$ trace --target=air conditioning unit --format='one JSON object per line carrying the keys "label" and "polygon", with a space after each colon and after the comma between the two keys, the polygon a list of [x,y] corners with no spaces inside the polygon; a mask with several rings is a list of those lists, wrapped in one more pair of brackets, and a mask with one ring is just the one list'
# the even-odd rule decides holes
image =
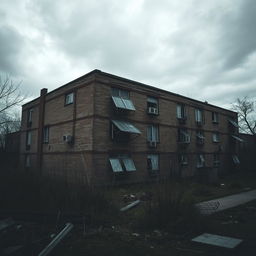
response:
{"label": "air conditioning unit", "polygon": [[71,135],[63,135],[63,141],[69,144],[72,144],[73,142],[73,136]]}
{"label": "air conditioning unit", "polygon": [[149,107],[148,109],[148,113],[151,114],[157,115],[158,113],[158,112],[157,108],[153,107]]}
{"label": "air conditioning unit", "polygon": [[149,146],[153,148],[156,148],[157,144],[157,142],[155,141],[149,141]]}

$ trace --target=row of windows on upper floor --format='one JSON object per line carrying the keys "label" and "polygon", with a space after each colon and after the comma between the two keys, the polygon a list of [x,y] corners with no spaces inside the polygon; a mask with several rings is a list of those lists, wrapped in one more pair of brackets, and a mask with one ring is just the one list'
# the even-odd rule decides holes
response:
{"label": "row of windows on upper floor", "polygon": [[[114,104],[117,109],[122,109],[132,111],[136,110],[135,109],[134,103],[130,100],[130,96],[129,91],[117,88],[112,88],[112,99]],[[147,101],[147,113],[150,115],[159,115],[159,106],[158,99],[154,97],[148,96]],[[178,103],[176,107],[176,116],[178,120],[182,123],[185,123],[187,118],[187,109],[185,104],[179,103],[181,104]],[[203,110],[199,108],[195,108],[195,120],[196,124],[201,125],[205,123],[204,112]],[[217,112],[212,112],[212,123],[217,124],[219,123],[219,113]]]}
{"label": "row of windows on upper floor", "polygon": [[[131,124],[127,122],[122,121],[112,120],[111,125],[111,136],[112,140],[119,142],[128,142],[130,139],[130,134],[142,134],[139,130]],[[149,147],[156,147],[159,142],[159,126],[157,125],[151,124],[147,126],[147,134],[146,136]],[[178,133],[177,142],[186,144],[190,143],[191,139],[191,135],[186,128],[178,128]],[[199,129],[196,133],[196,143],[200,145],[204,144],[205,140],[204,132]],[[50,129],[48,125],[43,128],[43,143],[49,143],[49,131]],[[26,149],[29,150],[32,142],[32,132],[27,130],[26,139]],[[220,142],[220,136],[219,132],[212,132],[212,141],[216,143]],[[64,135],[62,140],[68,143],[72,143],[74,138],[70,135]],[[232,138],[242,143],[242,139],[232,134]]]}
{"label": "row of windows on upper floor", "polygon": [[[130,95],[128,91],[121,89],[116,88],[112,88],[112,99],[114,104],[117,109],[121,109],[134,111],[135,109],[134,105],[130,99]],[[159,115],[159,106],[158,99],[154,97],[149,96],[147,99],[147,113],[150,115]],[[176,107],[176,116],[180,123],[185,123],[187,119],[187,112],[185,104],[180,104],[178,103]],[[195,121],[197,125],[202,125],[205,123],[204,112],[202,109],[196,108],[195,111]],[[71,105],[74,101],[74,92],[69,92],[71,93],[65,94],[64,106]],[[33,108],[28,109],[27,120],[27,125],[29,128],[32,124],[32,120]],[[217,124],[219,123],[219,113],[215,112],[212,112],[212,123]],[[231,119],[230,121],[237,127],[239,126]]]}

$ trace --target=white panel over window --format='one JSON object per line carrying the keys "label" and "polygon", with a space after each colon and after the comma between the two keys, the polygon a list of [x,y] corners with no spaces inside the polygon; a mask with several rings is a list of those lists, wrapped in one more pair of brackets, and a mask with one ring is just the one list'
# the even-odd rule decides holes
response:
{"label": "white panel over window", "polygon": [[136,168],[132,159],[130,158],[124,158],[123,160],[122,158],[124,165],[124,166],[127,172],[128,171],[136,171]]}
{"label": "white panel over window", "polygon": [[135,109],[135,108],[132,102],[129,98],[129,91],[124,90],[117,88],[112,88],[112,99],[114,104],[116,108],[130,110],[134,111]]}
{"label": "white panel over window", "polygon": [[109,159],[113,172],[123,172],[123,169],[119,159],[117,158],[111,158]]}

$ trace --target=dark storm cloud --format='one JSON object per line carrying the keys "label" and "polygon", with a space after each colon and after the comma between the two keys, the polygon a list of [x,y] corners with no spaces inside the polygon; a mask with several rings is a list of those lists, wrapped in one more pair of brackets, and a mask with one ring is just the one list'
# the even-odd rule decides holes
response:
{"label": "dark storm cloud", "polygon": [[246,61],[249,55],[255,52],[256,48],[256,2],[253,0],[247,0],[245,1],[241,1],[239,7],[237,11],[230,12],[226,14],[222,21],[223,21],[222,42],[222,53],[226,56],[225,65],[228,68],[232,68],[236,67]]}
{"label": "dark storm cloud", "polygon": [[12,28],[8,26],[0,26],[0,70],[1,72],[13,75],[17,75],[20,71],[19,72],[20,65],[19,67],[20,59],[20,52],[24,44],[24,42],[21,36]]}
{"label": "dark storm cloud", "polygon": [[201,100],[207,100],[211,103],[226,106],[227,100],[231,102],[238,96],[255,95],[255,67],[256,55],[255,51],[256,43],[255,36],[256,12],[254,0],[239,0],[234,2],[230,0],[200,1],[191,0],[181,1],[171,1],[163,0],[160,5],[157,1],[149,0],[134,0],[123,2],[116,0],[87,1],[81,0],[67,1],[33,0],[15,1],[15,10],[12,1],[3,0],[0,9],[3,18],[0,22],[0,38],[3,42],[0,46],[0,54],[4,56],[0,62],[0,71],[16,72],[17,78],[23,80],[23,89],[37,96],[41,87],[47,87],[51,90],[96,68],[184,95]]}

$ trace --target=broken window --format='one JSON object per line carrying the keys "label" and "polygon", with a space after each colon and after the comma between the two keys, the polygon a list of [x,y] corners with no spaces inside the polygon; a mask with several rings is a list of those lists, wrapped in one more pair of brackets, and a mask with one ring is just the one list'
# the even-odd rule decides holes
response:
{"label": "broken window", "polygon": [[148,155],[147,158],[147,167],[149,171],[153,171],[154,172],[159,170],[159,156],[155,154],[150,154],[152,155]]}
{"label": "broken window", "polygon": [[26,136],[26,150],[30,150],[32,138],[32,134],[31,131],[27,131]]}
{"label": "broken window", "polygon": [[33,110],[34,109],[30,108],[27,113],[27,126],[30,127],[32,126],[32,118]]}
{"label": "broken window", "polygon": [[178,157],[179,163],[182,165],[188,165],[188,155],[186,154],[179,154]]}
{"label": "broken window", "polygon": [[187,133],[187,129],[183,129],[179,128],[178,131],[178,142],[181,143],[190,143],[190,136],[188,132]]}
{"label": "broken window", "polygon": [[204,167],[205,163],[204,155],[203,154],[199,154],[198,156],[197,154],[197,168],[199,168]]}
{"label": "broken window", "polygon": [[217,112],[212,112],[212,122],[214,123],[218,123],[219,121],[219,117]]}
{"label": "broken window", "polygon": [[73,103],[74,101],[74,92],[72,92],[65,95],[65,105],[68,105]]}
{"label": "broken window", "polygon": [[218,132],[215,132],[212,134],[212,138],[213,142],[220,142],[220,136]]}
{"label": "broken window", "polygon": [[158,106],[158,99],[153,97],[148,97],[147,100],[147,108],[148,114],[154,115],[158,115],[159,111]]}
{"label": "broken window", "polygon": [[203,111],[200,109],[195,109],[195,120],[198,125],[204,124],[203,123]]}
{"label": "broken window", "polygon": [[43,130],[43,143],[49,143],[49,126],[45,126]]}
{"label": "broken window", "polygon": [[201,144],[199,145],[204,144],[204,141],[205,139],[203,131],[197,131],[196,134],[196,140],[197,144]]}
{"label": "broken window", "polygon": [[183,104],[177,104],[176,111],[176,115],[178,119],[180,119],[185,120],[186,118],[185,105]]}
{"label": "broken window", "polygon": [[240,164],[240,161],[237,155],[232,155],[233,163],[237,165]]}
{"label": "broken window", "polygon": [[214,167],[218,167],[220,164],[220,157],[218,153],[214,153],[213,156],[213,165]]}
{"label": "broken window", "polygon": [[133,104],[129,97],[129,93],[128,91],[117,88],[112,88],[112,99],[114,104],[117,109],[130,110],[134,111],[135,109],[134,105]]}

